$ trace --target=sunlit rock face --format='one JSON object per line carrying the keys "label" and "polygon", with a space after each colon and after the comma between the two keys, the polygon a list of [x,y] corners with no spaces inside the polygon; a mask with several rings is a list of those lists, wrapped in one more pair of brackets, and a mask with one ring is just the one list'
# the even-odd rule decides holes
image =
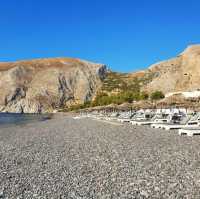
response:
{"label": "sunlit rock face", "polygon": [[172,59],[155,64],[150,67],[146,72],[154,74],[151,76],[153,77],[151,82],[146,85],[143,89],[148,91],[149,92],[155,91],[156,90],[160,90],[164,92],[165,93],[181,91],[190,91],[199,90],[200,88],[200,45],[192,45],[185,49],[181,54],[176,57]]}
{"label": "sunlit rock face", "polygon": [[21,61],[10,63],[0,63],[0,111],[4,112],[35,113],[52,112],[56,109],[76,103],[82,103],[93,98],[98,90],[101,86],[101,83],[105,76],[107,70],[105,65],[101,64],[97,64],[77,59],[65,58],[56,58],[52,59],[40,59],[28,61]]}

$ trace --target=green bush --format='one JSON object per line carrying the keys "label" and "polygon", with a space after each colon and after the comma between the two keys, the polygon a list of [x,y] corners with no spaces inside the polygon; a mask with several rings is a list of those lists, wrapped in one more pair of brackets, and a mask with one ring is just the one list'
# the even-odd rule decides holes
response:
{"label": "green bush", "polygon": [[91,105],[94,106],[99,106],[108,105],[113,103],[114,104],[118,104],[118,105],[126,102],[131,103],[134,101],[138,101],[142,99],[143,100],[148,98],[148,94],[142,93],[141,94],[138,92],[125,91],[117,94],[108,96],[107,94],[103,93],[99,93],[96,97],[94,101],[93,101]]}
{"label": "green bush", "polygon": [[[69,111],[72,111],[86,108],[90,107],[101,106],[105,106],[111,104],[115,104],[119,105],[125,103],[132,103],[133,101],[146,100],[150,97],[149,96],[147,93],[143,92],[139,93],[141,92],[125,91],[123,91],[117,94],[109,95],[107,93],[103,92],[98,93],[95,99],[91,103],[90,101],[83,103],[85,104],[80,104],[74,105],[68,108]],[[152,97],[157,99],[159,95],[157,93]]]}
{"label": "green bush", "polygon": [[130,103],[132,103],[134,99],[134,97],[133,93],[129,92],[125,92],[121,94],[123,95],[121,96],[123,100],[122,101]]}
{"label": "green bush", "polygon": [[149,98],[149,94],[145,92],[141,92],[140,95],[140,100],[147,100]]}
{"label": "green bush", "polygon": [[162,99],[166,96],[161,92],[163,91],[156,91],[152,93],[151,96],[151,100],[157,100]]}

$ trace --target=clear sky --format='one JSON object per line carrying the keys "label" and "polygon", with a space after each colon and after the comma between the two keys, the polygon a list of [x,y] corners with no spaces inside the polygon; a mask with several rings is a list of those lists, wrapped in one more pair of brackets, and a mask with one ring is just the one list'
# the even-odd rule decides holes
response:
{"label": "clear sky", "polygon": [[148,67],[151,64],[174,56],[181,52],[184,48],[190,44],[200,43],[200,0],[5,0],[1,0],[0,5],[0,61],[13,61],[17,60],[47,57],[74,57],[107,64],[112,70],[125,72],[130,71],[134,71]]}

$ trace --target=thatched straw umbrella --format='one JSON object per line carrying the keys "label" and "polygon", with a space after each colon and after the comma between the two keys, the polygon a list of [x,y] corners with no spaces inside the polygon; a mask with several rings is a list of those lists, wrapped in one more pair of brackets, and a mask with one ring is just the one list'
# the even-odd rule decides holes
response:
{"label": "thatched straw umbrella", "polygon": [[118,106],[118,108],[119,110],[124,111],[128,111],[132,109],[132,104],[128,103],[124,103]]}
{"label": "thatched straw umbrella", "polygon": [[154,105],[155,104],[153,104],[149,101],[141,101],[133,103],[132,108],[137,110],[140,109],[150,109],[155,108]]}

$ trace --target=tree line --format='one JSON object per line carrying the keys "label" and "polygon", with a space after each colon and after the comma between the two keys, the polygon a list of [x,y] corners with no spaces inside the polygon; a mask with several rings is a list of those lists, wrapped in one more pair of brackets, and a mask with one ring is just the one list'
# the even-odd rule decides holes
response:
{"label": "tree line", "polygon": [[155,91],[149,95],[148,93],[144,92],[138,92],[124,91],[117,94],[108,95],[107,93],[103,92],[98,93],[93,101],[88,101],[83,104],[79,104],[73,105],[67,109],[69,110],[69,111],[82,109],[91,107],[100,106],[105,106],[110,104],[114,104],[119,105],[125,103],[133,103],[134,101],[147,100],[153,100],[151,101],[159,100],[165,97],[163,93],[160,91]]}

